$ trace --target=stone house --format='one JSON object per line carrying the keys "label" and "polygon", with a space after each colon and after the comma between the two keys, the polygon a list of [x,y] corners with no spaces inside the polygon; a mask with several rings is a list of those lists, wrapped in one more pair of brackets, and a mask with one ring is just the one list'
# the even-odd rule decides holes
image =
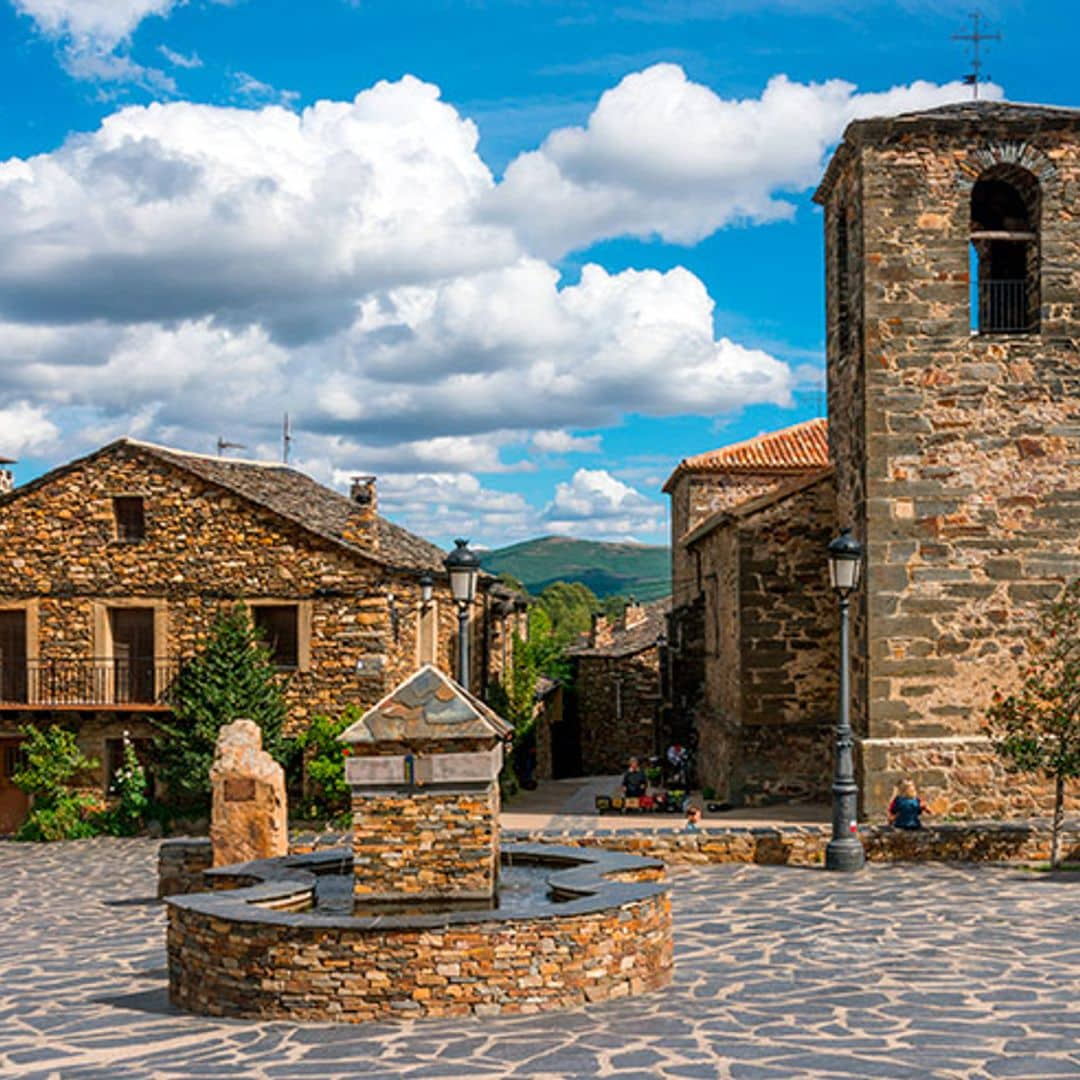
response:
{"label": "stone house", "polygon": [[834,634],[836,610],[822,572],[825,547],[835,532],[835,500],[826,420],[815,419],[681,461],[663,488],[671,495],[673,590],[670,639],[671,686],[675,727],[694,725],[698,738],[698,773],[702,785],[714,788],[721,799],[746,803],[821,796],[829,788],[829,731],[835,704],[835,664],[821,648]]}
{"label": "stone house", "polygon": [[[658,720],[661,703],[661,652],[670,605],[669,597],[643,606],[632,601],[616,619],[595,615],[587,643],[568,649],[573,671],[572,705],[577,738],[578,771],[585,774],[622,773],[630,756],[645,759],[659,752]],[[564,755],[574,748],[565,747]]]}
{"label": "stone house", "polygon": [[[0,772],[0,830],[12,828],[26,808],[9,777],[17,761],[19,724],[65,722],[76,728],[82,749],[101,763],[96,781],[105,787],[119,761],[124,730],[138,742],[155,734],[155,720],[168,712],[167,688],[223,606],[244,601],[285,679],[289,733],[298,732],[315,712],[339,713],[349,703],[366,709],[425,662],[453,672],[458,624],[440,549],[378,515],[375,477],[355,479],[350,499],[283,465],[207,457],[122,438],[0,497],[0,761],[12,766]],[[512,632],[525,632],[523,610],[516,597],[485,576],[470,620],[473,686],[485,686],[500,674]],[[426,605],[421,598],[421,576],[434,577],[434,597]]]}
{"label": "stone house", "polygon": [[[829,486],[835,485],[835,528],[850,526],[865,548],[864,575],[853,601],[853,725],[865,816],[881,817],[899,778],[910,775],[937,814],[1020,816],[1047,809],[1049,792],[1036,781],[1005,775],[982,730],[992,691],[1014,686],[1029,629],[1043,606],[1080,567],[1080,110],[970,101],[888,119],[859,120],[849,126],[814,198],[824,209],[826,246],[828,426],[829,453],[812,464],[834,466],[833,478],[779,479],[764,493],[742,473],[714,492],[690,459],[679,466],[665,488],[672,496],[674,586],[673,651],[687,650],[674,684],[674,707],[697,712],[705,781],[752,797],[755,753],[746,722],[773,733],[772,761],[792,768],[762,774],[769,784],[799,790],[815,758],[809,731],[833,690],[827,674],[838,662],[824,584]],[[775,641],[775,670],[747,671],[745,648],[755,638]],[[694,520],[702,503],[720,510],[715,527]],[[753,703],[755,680],[770,689]],[[816,628],[810,596],[821,596]],[[802,592],[801,611],[789,603]]]}

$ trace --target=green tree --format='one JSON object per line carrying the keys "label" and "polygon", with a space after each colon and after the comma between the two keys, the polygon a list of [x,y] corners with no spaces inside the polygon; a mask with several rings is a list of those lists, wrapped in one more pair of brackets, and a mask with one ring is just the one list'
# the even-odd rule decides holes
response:
{"label": "green tree", "polygon": [[187,811],[205,811],[209,807],[211,791],[209,772],[220,727],[239,719],[251,719],[262,729],[264,749],[282,763],[289,752],[281,734],[286,712],[281,679],[268,651],[258,637],[247,609],[242,603],[219,613],[206,640],[194,658],[183,666],[170,691],[171,717],[160,724],[163,733],[154,740],[160,775],[167,787],[169,800]]}
{"label": "green tree", "polygon": [[987,729],[995,749],[1011,770],[1042,774],[1054,783],[1054,799],[1051,851],[1052,868],[1061,865],[1061,835],[1067,782],[1080,776],[1080,578],[1064,589],[1059,599],[1048,607],[1027,643],[1028,658],[1020,688],[1007,696],[996,691],[987,714]]}
{"label": "green tree", "polygon": [[593,614],[600,610],[600,603],[592,590],[582,583],[558,581],[545,588],[538,599],[539,605],[550,616],[552,636],[564,645],[569,644],[581,634],[589,631]]}
{"label": "green tree", "polygon": [[87,758],[79,749],[74,732],[56,725],[40,729],[33,725],[25,725],[20,730],[24,738],[23,746],[24,764],[12,777],[15,784],[33,799],[28,817],[16,834],[19,840],[57,840],[83,838],[95,835],[98,830],[91,819],[97,801],[72,790],[70,784],[74,778],[97,767],[98,761]]}

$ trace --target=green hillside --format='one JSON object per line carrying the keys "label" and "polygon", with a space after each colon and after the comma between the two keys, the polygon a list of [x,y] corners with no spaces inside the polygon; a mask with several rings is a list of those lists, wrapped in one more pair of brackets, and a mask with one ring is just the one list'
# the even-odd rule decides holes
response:
{"label": "green hillside", "polygon": [[532,595],[538,594],[548,585],[556,581],[582,582],[601,598],[617,594],[630,595],[644,602],[658,599],[670,593],[670,553],[668,547],[578,540],[556,537],[544,537],[480,554],[484,569],[494,574],[509,573],[522,582]]}

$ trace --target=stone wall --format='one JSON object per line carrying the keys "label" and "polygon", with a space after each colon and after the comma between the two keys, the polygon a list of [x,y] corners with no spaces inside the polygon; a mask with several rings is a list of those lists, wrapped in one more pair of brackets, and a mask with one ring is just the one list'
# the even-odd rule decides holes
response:
{"label": "stone wall", "polygon": [[646,759],[655,753],[656,721],[660,695],[659,649],[654,646],[629,656],[607,657],[582,656],[575,660],[575,683],[579,709],[582,768],[586,775],[623,772],[631,755]]}
{"label": "stone wall", "polygon": [[[695,833],[673,827],[639,831],[592,829],[557,831],[506,831],[507,843],[548,843],[568,847],[595,847],[658,858],[670,864],[747,863],[773,865],[822,866],[832,828],[824,825],[756,826],[739,827],[708,824]],[[859,832],[870,862],[999,862],[1048,860],[1050,852],[1050,828],[1047,820],[1023,822],[976,821],[936,824],[913,831],[898,830],[886,825],[861,826]],[[1067,823],[1062,852],[1066,860],[1080,860],[1080,819]]]}
{"label": "stone wall", "polygon": [[499,853],[498,822],[499,794],[497,785],[461,790],[424,790],[372,792],[352,797],[355,894],[358,900],[398,899],[402,897],[466,899],[491,897],[497,880]]}
{"label": "stone wall", "polygon": [[[979,806],[1012,813],[1031,802],[1014,791],[1026,781],[1013,780],[1007,795],[978,747],[959,751],[953,740],[978,738],[991,692],[1013,686],[1029,629],[1043,603],[1080,572],[1080,369],[1076,362],[1080,323],[1080,129],[1075,117],[989,104],[961,121],[947,118],[902,124],[876,120],[853,125],[823,187],[830,263],[829,341],[830,431],[838,473],[841,516],[849,512],[868,557],[856,628],[856,720],[868,782],[865,811],[879,813],[892,776],[872,776],[884,763],[890,773],[911,768],[916,783],[958,813],[976,813]],[[1027,334],[971,333],[969,245],[972,183],[986,168],[1021,164],[1040,185],[1041,327]],[[837,221],[848,214],[854,328],[845,343],[838,332]],[[905,754],[896,740],[911,741]]]}
{"label": "stone wall", "polygon": [[835,533],[835,497],[831,476],[813,482],[789,483],[787,496],[753,503],[695,542],[705,569],[705,696],[696,716],[700,737],[699,768],[702,782],[733,802],[751,804],[827,797],[830,790],[837,687],[837,603],[828,583],[825,550]]}
{"label": "stone wall", "polygon": [[159,898],[175,895],[183,895],[205,891],[208,887],[202,875],[213,865],[213,849],[209,838],[176,838],[163,841],[158,851],[158,883],[157,894]]}

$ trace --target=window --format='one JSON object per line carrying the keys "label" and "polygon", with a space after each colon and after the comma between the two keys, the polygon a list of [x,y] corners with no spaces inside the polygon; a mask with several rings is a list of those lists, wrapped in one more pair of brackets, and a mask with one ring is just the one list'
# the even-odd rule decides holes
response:
{"label": "window", "polygon": [[26,614],[24,610],[2,610],[0,614],[0,701],[11,703],[22,703],[28,701],[27,628]]}
{"label": "window", "polygon": [[114,516],[116,527],[116,539],[125,542],[142,541],[145,537],[145,525],[144,502],[142,496],[118,496],[113,499]]}
{"label": "window", "polygon": [[1039,236],[1040,195],[1037,181],[1032,174],[1016,165],[998,165],[984,172],[972,189],[971,206],[972,283],[972,330],[981,334],[1036,332],[1039,328],[1040,306]]}
{"label": "window", "polygon": [[270,651],[271,657],[276,666],[283,669],[295,669],[299,667],[299,629],[298,606],[294,604],[269,605],[260,604],[253,607],[253,620],[258,635]]}

